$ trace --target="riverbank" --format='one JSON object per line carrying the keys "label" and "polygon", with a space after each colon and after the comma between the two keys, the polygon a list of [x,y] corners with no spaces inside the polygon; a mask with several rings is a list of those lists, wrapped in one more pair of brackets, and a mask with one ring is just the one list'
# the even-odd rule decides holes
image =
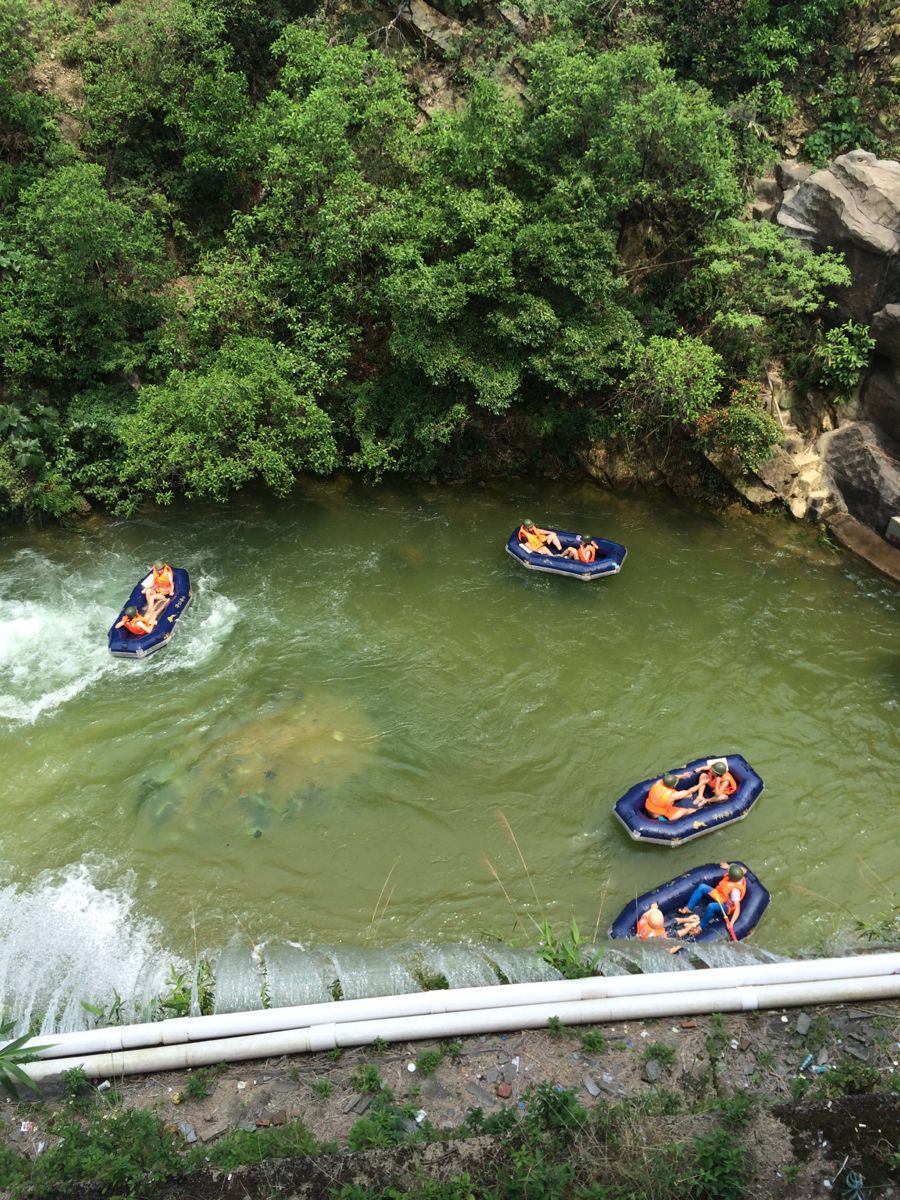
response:
{"label": "riverbank", "polygon": [[[149,1195],[167,1200],[272,1196],[352,1200],[389,1195],[454,1200],[488,1197],[674,1200],[678,1197],[844,1196],[856,1173],[863,1181],[865,1198],[900,1196],[900,1002],[638,1022],[472,1037],[450,1044],[412,1042],[109,1081],[97,1089],[75,1077],[37,1103],[3,1103],[0,1112],[3,1197]],[[80,1172],[100,1182],[74,1187]]]}

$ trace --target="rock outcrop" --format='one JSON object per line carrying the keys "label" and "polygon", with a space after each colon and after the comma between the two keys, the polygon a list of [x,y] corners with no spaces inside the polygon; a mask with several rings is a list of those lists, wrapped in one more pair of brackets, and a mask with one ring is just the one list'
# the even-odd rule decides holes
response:
{"label": "rock outcrop", "polygon": [[[759,219],[775,219],[789,235],[798,238],[815,251],[834,249],[844,254],[853,282],[837,296],[839,320],[851,319],[870,328],[877,342],[873,364],[859,390],[857,403],[838,415],[838,428],[812,431],[812,437],[792,446],[786,437],[786,451],[792,462],[790,470],[783,453],[776,454],[754,483],[754,497],[761,486],[778,494],[796,516],[819,521],[845,512],[881,536],[890,517],[900,511],[900,163],[880,159],[860,149],[841,156],[819,172],[786,160],[777,166],[773,179],[759,181],[753,214]],[[784,192],[773,218],[770,211],[775,187]]]}
{"label": "rock outcrop", "polygon": [[[852,285],[838,297],[840,317],[871,325],[875,313],[900,301],[900,163],[878,159],[869,152],[858,150],[838,157],[830,166],[799,180],[786,190],[775,220],[792,236],[797,237],[816,250],[830,248],[843,252],[853,277]],[[893,344],[890,334],[881,339],[887,347]],[[891,313],[884,320],[896,330]]]}

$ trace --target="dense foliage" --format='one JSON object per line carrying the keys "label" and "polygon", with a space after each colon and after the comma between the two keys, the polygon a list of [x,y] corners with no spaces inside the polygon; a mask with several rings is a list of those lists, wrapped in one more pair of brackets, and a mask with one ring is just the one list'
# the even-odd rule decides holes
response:
{"label": "dense foliage", "polygon": [[[867,331],[829,319],[829,291],[849,278],[838,257],[810,254],[773,226],[743,220],[745,182],[776,150],[780,125],[796,107],[803,63],[842,31],[846,0],[635,0],[617,5],[540,0],[520,5],[529,29],[515,37],[492,9],[463,1],[438,6],[466,23],[442,70],[457,100],[424,117],[416,102],[430,81],[428,57],[401,22],[380,27],[369,6],[280,0],[83,0],[77,16],[48,0],[6,0],[0,20],[0,515],[62,515],[94,502],[125,513],[146,499],[225,497],[255,481],[285,495],[302,472],[464,473],[521,469],[542,460],[564,470],[593,439],[614,439],[622,448],[711,450],[746,469],[762,463],[778,436],[755,387],[766,358],[777,355],[800,385],[843,394],[867,359]],[[80,106],[39,81],[41,64],[60,60],[76,80]],[[811,134],[826,153],[844,149],[831,109]]]}

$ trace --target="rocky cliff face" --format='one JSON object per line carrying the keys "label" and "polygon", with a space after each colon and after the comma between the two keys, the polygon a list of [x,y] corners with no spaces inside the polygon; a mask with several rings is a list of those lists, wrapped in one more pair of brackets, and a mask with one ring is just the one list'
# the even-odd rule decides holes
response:
{"label": "rocky cliff face", "polygon": [[900,511],[900,163],[882,160],[863,150],[839,156],[828,168],[817,171],[787,160],[779,164],[773,177],[760,181],[751,214],[757,219],[772,219],[815,251],[831,248],[843,253],[853,276],[852,284],[837,297],[839,320],[851,319],[870,328],[877,341],[873,363],[854,402],[839,410],[836,417],[826,411],[794,418],[791,399],[774,371],[767,382],[770,408],[784,429],[784,446],[752,480],[733,481],[740,492],[757,505],[783,501],[797,518],[819,521],[843,512],[882,535],[890,517]]}

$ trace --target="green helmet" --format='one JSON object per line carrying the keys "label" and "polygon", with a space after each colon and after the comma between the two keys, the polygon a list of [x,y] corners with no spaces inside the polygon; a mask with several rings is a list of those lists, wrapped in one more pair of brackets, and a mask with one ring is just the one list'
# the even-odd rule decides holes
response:
{"label": "green helmet", "polygon": [[718,761],[711,764],[711,770],[718,776],[724,775],[726,771],[726,764],[720,761]]}
{"label": "green helmet", "polygon": [[746,872],[744,868],[736,864],[729,865],[728,874],[729,880],[737,882],[744,878]]}
{"label": "green helmet", "polygon": [[128,605],[124,611],[124,616],[131,618],[135,617],[138,613],[137,607],[133,605]]}
{"label": "green helmet", "polygon": [[164,564],[160,561],[155,561],[152,565],[154,571],[158,573],[163,570]]}
{"label": "green helmet", "polygon": [[663,783],[668,787],[673,788],[678,782],[678,777],[673,773],[667,773],[663,778]]}
{"label": "green helmet", "polygon": [[534,528],[534,521],[529,518],[522,521],[522,523],[524,528]]}

